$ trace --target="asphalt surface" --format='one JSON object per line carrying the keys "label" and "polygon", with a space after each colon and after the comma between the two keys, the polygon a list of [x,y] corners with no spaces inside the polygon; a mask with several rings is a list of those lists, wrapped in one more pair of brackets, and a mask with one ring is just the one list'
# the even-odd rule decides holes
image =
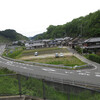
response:
{"label": "asphalt surface", "polygon": [[[85,58],[76,53],[75,51],[69,48],[67,49],[72,52],[73,52],[75,56],[76,56],[83,61],[89,64],[93,64],[95,67],[94,69],[90,69],[76,70],[59,69],[53,68],[43,67],[35,65],[26,64],[12,61],[6,60],[8,59],[2,58],[0,55],[0,65],[1,67],[5,67],[11,70],[15,70],[13,71],[18,72],[21,74],[22,73],[26,73],[27,75],[31,74],[29,75],[34,75],[46,77],[50,77],[52,80],[52,78],[54,79],[58,78],[56,79],[63,80],[69,80],[81,82],[93,84],[98,85],[100,84],[100,64],[98,64],[89,60],[88,60]],[[5,45],[1,45],[0,48],[0,54],[2,54],[5,48]]]}

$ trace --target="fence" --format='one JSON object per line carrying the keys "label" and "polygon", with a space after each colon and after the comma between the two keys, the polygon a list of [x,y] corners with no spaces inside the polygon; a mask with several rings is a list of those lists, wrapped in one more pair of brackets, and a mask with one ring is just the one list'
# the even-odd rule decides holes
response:
{"label": "fence", "polygon": [[45,100],[100,100],[100,97],[99,88],[94,89],[89,87],[89,84],[87,88],[84,87],[80,85],[78,86],[77,84],[77,86],[73,84],[73,86],[70,82],[69,84],[66,80],[66,83],[60,82],[58,83],[56,80],[55,82],[52,80],[48,80],[45,78],[46,79],[38,78],[39,79],[35,78],[29,76],[16,74],[8,74],[4,75],[0,75],[0,96],[15,95],[25,95],[37,97],[42,98]]}

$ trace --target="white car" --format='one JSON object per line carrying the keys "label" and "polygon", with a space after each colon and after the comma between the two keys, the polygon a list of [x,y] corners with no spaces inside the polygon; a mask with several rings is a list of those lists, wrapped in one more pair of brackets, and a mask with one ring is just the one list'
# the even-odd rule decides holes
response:
{"label": "white car", "polygon": [[59,57],[58,53],[56,53],[55,56],[57,59]]}
{"label": "white car", "polygon": [[59,56],[62,57],[64,56],[63,53],[60,53]]}
{"label": "white car", "polygon": [[38,52],[35,52],[34,55],[37,56],[38,56]]}

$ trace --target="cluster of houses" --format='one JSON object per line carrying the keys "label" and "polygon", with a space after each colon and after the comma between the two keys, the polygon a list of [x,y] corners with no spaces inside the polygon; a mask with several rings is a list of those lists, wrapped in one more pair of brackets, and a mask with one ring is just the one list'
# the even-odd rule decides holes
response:
{"label": "cluster of houses", "polygon": [[87,39],[83,39],[79,37],[74,38],[68,37],[64,37],[66,38],[57,38],[53,40],[47,39],[34,41],[30,40],[31,41],[23,41],[25,42],[22,41],[23,44],[24,42],[26,49],[33,49],[38,48],[49,47],[64,46],[69,46],[74,49],[77,47],[75,46],[78,46],[88,52],[89,51],[96,53],[98,51],[100,51],[100,37],[91,38]]}
{"label": "cluster of houses", "polygon": [[90,53],[88,52],[93,53],[95,53],[100,52],[100,37],[96,37],[94,38],[84,39],[80,38],[76,38],[69,42],[69,44],[73,49],[77,46],[78,46],[83,49],[84,52],[82,53]]}
{"label": "cluster of houses", "polygon": [[88,52],[88,50],[95,53],[100,52],[100,37],[96,37],[98,38],[92,38],[88,39],[83,42],[83,49],[87,50]]}
{"label": "cluster of houses", "polygon": [[25,44],[26,49],[33,49],[37,48],[50,47],[62,46],[66,46],[68,42],[69,41],[73,38],[67,37],[64,38],[57,38],[53,40],[47,39],[34,41],[29,41],[26,43]]}

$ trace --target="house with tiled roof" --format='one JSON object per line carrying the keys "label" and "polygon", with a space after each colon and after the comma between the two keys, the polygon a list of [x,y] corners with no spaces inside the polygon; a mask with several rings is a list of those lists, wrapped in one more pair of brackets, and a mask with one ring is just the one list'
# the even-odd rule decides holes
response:
{"label": "house with tiled roof", "polygon": [[96,37],[94,38],[90,38],[84,41],[83,46],[83,48],[87,50],[88,52],[88,50],[92,51],[96,53],[98,51],[100,51],[100,37]]}

